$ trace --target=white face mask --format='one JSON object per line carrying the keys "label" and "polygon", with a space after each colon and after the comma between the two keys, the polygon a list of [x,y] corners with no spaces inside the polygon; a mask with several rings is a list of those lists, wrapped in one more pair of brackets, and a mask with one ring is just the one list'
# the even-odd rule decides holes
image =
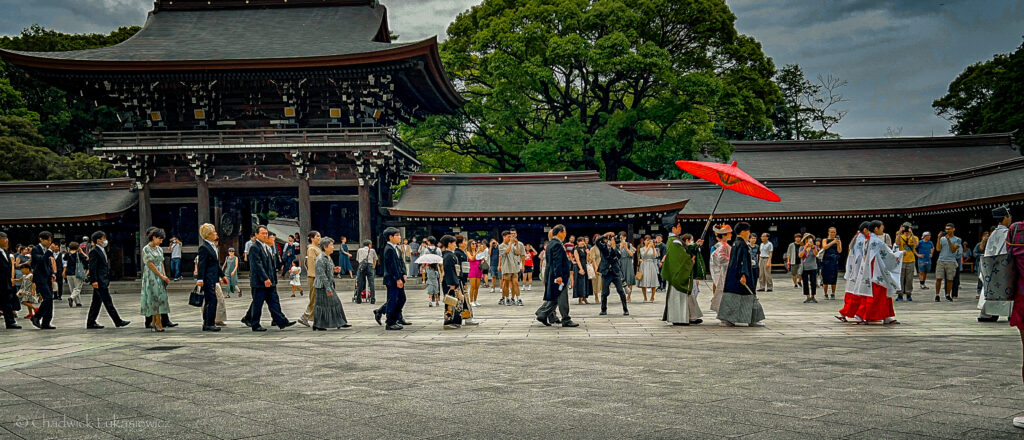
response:
{"label": "white face mask", "polygon": [[99,244],[103,247],[107,247],[107,246],[109,242],[107,239],[105,239]]}

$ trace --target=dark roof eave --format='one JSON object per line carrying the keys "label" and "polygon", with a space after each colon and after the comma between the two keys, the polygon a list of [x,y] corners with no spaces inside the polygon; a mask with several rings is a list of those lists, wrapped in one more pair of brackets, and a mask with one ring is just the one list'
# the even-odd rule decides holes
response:
{"label": "dark roof eave", "polygon": [[395,208],[386,208],[392,216],[406,217],[451,218],[497,218],[520,217],[568,217],[643,214],[679,211],[683,210],[689,200],[683,200],[678,202],[643,207],[610,209],[599,209],[587,211],[533,211],[511,212],[449,212],[404,210]]}

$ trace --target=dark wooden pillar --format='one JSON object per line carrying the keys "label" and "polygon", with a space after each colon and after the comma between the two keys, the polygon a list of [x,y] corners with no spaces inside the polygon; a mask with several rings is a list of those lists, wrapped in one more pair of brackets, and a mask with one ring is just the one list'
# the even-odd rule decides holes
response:
{"label": "dark wooden pillar", "polygon": [[[298,200],[300,237],[299,241],[300,245],[300,255],[304,258],[306,254],[308,243],[306,238],[308,233],[311,229],[311,209],[310,186],[309,180],[300,177],[300,182],[298,188]],[[306,271],[306,264],[300,264],[303,271]],[[307,276],[312,276],[312,274],[307,274]]]}
{"label": "dark wooden pillar", "polygon": [[372,239],[371,235],[370,200],[370,189],[368,185],[364,184],[358,187],[358,203],[359,231],[360,241],[370,239]]}
{"label": "dark wooden pillar", "polygon": [[208,184],[201,176],[197,183],[198,221],[197,230],[199,225],[206,223],[210,223],[210,197]]}
{"label": "dark wooden pillar", "polygon": [[144,184],[138,191],[139,228],[139,234],[138,239],[139,245],[138,249],[139,253],[139,261],[141,265],[142,248],[148,244],[146,237],[146,230],[153,224],[152,215],[150,191],[148,185]]}

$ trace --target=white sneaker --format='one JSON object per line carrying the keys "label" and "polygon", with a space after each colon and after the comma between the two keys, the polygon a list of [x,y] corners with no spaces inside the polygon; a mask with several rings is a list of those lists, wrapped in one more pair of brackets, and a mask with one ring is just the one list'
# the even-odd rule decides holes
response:
{"label": "white sneaker", "polygon": [[1017,417],[1013,419],[1013,425],[1018,428],[1024,428],[1024,417]]}
{"label": "white sneaker", "polygon": [[305,316],[303,316],[298,319],[298,323],[299,323],[307,327],[310,327],[310,324],[308,320]]}
{"label": "white sneaker", "polygon": [[495,288],[493,287],[491,288],[490,289],[490,293],[495,293]]}

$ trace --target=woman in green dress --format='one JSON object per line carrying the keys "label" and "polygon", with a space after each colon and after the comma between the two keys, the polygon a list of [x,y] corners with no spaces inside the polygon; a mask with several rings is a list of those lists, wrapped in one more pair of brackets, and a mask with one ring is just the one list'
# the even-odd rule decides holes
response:
{"label": "woman in green dress", "polygon": [[233,247],[228,249],[228,257],[226,257],[224,264],[222,268],[223,272],[228,279],[228,291],[225,296],[230,297],[233,293],[237,293],[240,298],[243,295],[238,287],[238,277],[237,273],[238,265],[238,260],[235,249]]}
{"label": "woman in green dress", "polygon": [[152,327],[155,332],[164,332],[161,316],[169,313],[169,304],[166,289],[169,279],[164,273],[163,262],[164,258],[161,244],[166,237],[164,230],[159,228],[151,227],[147,230],[148,245],[143,248],[143,260],[145,267],[143,271],[141,299],[141,315],[152,318]]}

